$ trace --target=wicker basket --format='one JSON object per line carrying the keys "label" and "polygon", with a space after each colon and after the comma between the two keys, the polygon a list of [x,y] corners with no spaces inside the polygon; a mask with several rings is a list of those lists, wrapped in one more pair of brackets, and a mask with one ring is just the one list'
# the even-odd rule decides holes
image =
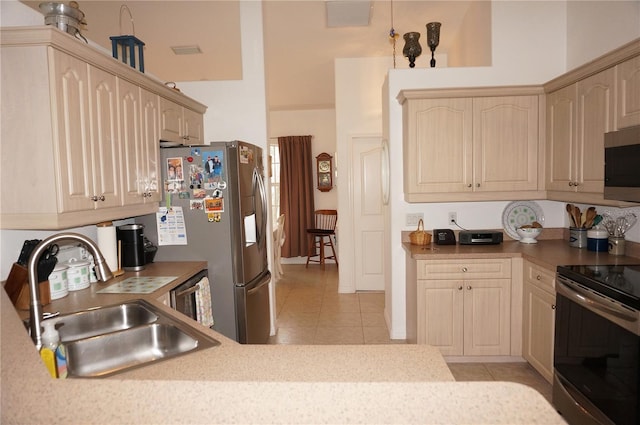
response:
{"label": "wicker basket", "polygon": [[424,231],[424,226],[423,221],[421,218],[419,221],[417,230],[410,233],[409,235],[411,244],[416,245],[427,245],[431,243],[431,234]]}

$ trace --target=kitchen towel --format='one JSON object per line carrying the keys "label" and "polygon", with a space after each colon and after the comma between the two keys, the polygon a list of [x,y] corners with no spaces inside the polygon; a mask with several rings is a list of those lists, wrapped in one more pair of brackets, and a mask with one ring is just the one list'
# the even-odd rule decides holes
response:
{"label": "kitchen towel", "polygon": [[111,221],[97,224],[97,241],[98,247],[104,257],[109,269],[113,272],[118,270],[118,262],[117,245],[116,230]]}
{"label": "kitchen towel", "polygon": [[195,293],[195,297],[197,309],[197,321],[201,324],[207,327],[212,327],[214,324],[214,320],[212,312],[212,307],[210,285],[208,277],[203,277],[198,284],[199,288]]}

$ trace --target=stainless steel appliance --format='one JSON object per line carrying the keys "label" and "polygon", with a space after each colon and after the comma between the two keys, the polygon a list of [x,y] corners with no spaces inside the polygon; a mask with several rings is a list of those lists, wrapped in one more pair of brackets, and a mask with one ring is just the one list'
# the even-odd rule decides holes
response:
{"label": "stainless steel appliance", "polygon": [[553,404],[570,425],[600,424],[637,425],[640,421],[640,406],[638,389],[640,377],[640,265],[596,265],[592,266],[559,266],[557,270],[554,361]]}
{"label": "stainless steel appliance", "polygon": [[611,132],[605,133],[604,139],[605,153],[605,161],[604,198],[623,201],[640,202],[640,167],[637,166],[640,164],[640,126],[634,126]]}
{"label": "stainless steel appliance", "polygon": [[[168,147],[160,149],[165,189],[160,213],[137,218],[136,222],[145,224],[145,235],[158,249],[154,261],[206,260],[208,267],[215,330],[242,343],[266,343],[270,330],[269,301],[268,284],[271,278],[267,258],[267,205],[264,181],[263,153],[261,148],[244,142],[214,142],[209,145]],[[175,241],[168,244],[164,241],[162,213],[181,206],[184,219],[184,234],[188,243],[183,245]],[[158,222],[162,226],[158,234]]]}
{"label": "stainless steel appliance", "polygon": [[117,239],[121,248],[122,266],[125,271],[142,271],[145,267],[146,261],[144,243],[144,226],[140,224],[128,224],[117,227]]}
{"label": "stainless steel appliance", "polygon": [[200,288],[199,285],[201,284],[204,277],[208,277],[208,270],[203,270],[186,281],[177,287],[170,291],[170,304],[173,309],[178,311],[195,320],[198,320],[197,310],[196,293]]}

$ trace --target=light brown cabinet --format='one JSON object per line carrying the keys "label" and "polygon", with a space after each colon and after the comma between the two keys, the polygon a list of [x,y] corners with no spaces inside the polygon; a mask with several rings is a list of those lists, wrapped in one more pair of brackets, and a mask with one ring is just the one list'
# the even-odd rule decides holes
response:
{"label": "light brown cabinet", "polygon": [[518,89],[467,89],[464,97],[456,97],[461,91],[404,90],[398,97],[403,106],[404,142],[404,184],[405,200],[409,202],[422,202],[515,199],[531,199],[543,197],[539,172],[539,149],[541,88],[524,88]]}
{"label": "light brown cabinet", "polygon": [[175,143],[181,143],[195,145],[204,144],[203,116],[189,109],[175,103],[163,97],[160,97],[160,126],[161,124],[160,137],[161,140]]}
{"label": "light brown cabinet", "polygon": [[640,125],[640,56],[636,56],[616,66],[617,114],[617,128],[623,128],[636,125]]}
{"label": "light brown cabinet", "polygon": [[408,329],[415,329],[415,337],[408,335],[409,341],[438,347],[443,355],[454,356],[480,356],[511,355],[511,259],[472,259],[470,260],[440,260],[416,261],[417,293],[415,299],[415,308],[407,308],[408,312],[415,311],[415,318],[408,318]]}
{"label": "light brown cabinet", "polygon": [[604,189],[604,133],[614,130],[615,110],[615,69],[611,68],[566,87],[548,94],[547,99],[547,179],[546,186],[548,191],[556,191],[586,193],[601,197]]}
{"label": "light brown cabinet", "polygon": [[553,377],[553,360],[555,317],[555,273],[525,260],[524,264],[523,335],[523,356],[547,381],[551,382]]}
{"label": "light brown cabinet", "polygon": [[50,26],[0,28],[2,125],[0,129],[3,146],[3,165],[0,169],[0,226],[4,229],[62,229],[151,213],[157,210],[161,189],[159,155],[160,125],[160,95],[193,112],[189,126],[196,128],[206,107],[169,88],[94,48]]}
{"label": "light brown cabinet", "polygon": [[118,81],[119,108],[121,127],[120,137],[123,144],[123,157],[122,176],[124,188],[124,195],[123,204],[132,205],[148,203],[156,203],[160,200],[159,163],[159,145],[158,141],[159,129],[159,96],[122,79]]}

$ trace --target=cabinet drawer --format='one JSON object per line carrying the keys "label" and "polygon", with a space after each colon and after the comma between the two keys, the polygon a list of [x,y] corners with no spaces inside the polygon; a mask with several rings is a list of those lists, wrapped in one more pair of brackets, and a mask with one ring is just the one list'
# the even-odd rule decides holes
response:
{"label": "cabinet drawer", "polygon": [[555,273],[552,271],[529,262],[525,262],[524,269],[524,279],[529,282],[538,287],[549,292],[555,292]]}
{"label": "cabinet drawer", "polygon": [[470,279],[505,278],[511,278],[511,259],[471,259],[469,260],[423,260],[418,262],[417,278],[429,280],[436,279],[461,279],[465,280]]}

